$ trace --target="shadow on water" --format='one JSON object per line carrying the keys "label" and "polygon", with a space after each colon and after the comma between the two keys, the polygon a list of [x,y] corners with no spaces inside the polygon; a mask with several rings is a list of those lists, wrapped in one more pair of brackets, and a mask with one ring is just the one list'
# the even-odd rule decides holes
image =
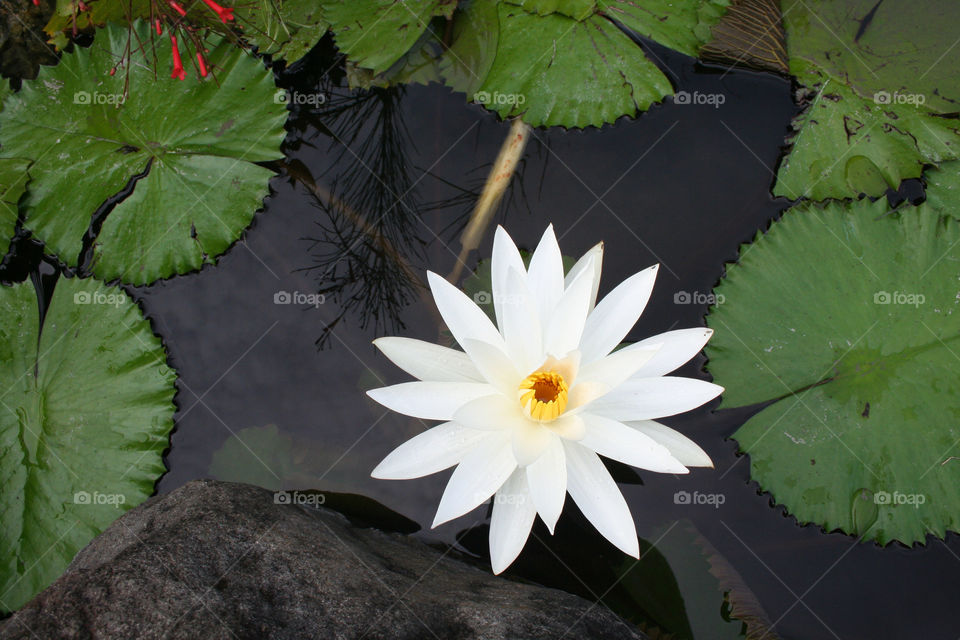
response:
{"label": "shadow on water", "polygon": [[[417,535],[485,557],[485,509],[430,531],[429,525],[449,472],[404,482],[373,481],[368,473],[388,452],[429,425],[391,413],[366,398],[364,390],[406,378],[370,345],[375,336],[395,333],[435,341],[441,338],[436,312],[424,288],[426,268],[449,274],[458,259],[460,232],[509,126],[440,85],[348,92],[328,41],[281,76],[291,90],[312,100],[291,100],[290,136],[268,199],[245,236],[213,269],[130,290],[163,337],[179,377],[177,425],[159,491],[165,493],[199,476],[242,479],[273,488],[309,488],[371,497],[424,527]],[[552,539],[541,526],[510,574],[566,589],[604,603],[647,628],[670,628],[680,637],[737,638],[741,624],[729,621],[731,606],[762,611],[782,638],[955,638],[953,605],[960,588],[960,542],[956,535],[915,549],[859,544],[851,537],[799,525],[749,480],[749,463],[729,437],[753,410],[712,411],[714,404],[665,422],[701,443],[717,466],[680,477],[614,468],[645,543],[639,563],[618,553],[590,529],[570,501]],[[497,216],[521,246],[531,250],[548,222],[554,222],[565,255],[578,256],[602,239],[606,247],[602,293],[635,272],[657,262],[662,266],[652,299],[629,339],[703,323],[711,290],[739,249],[789,204],[770,197],[770,187],[794,106],[788,80],[746,71],[717,72],[677,54],[657,49],[673,82],[692,92],[724,94],[724,104],[659,104],[641,117],[586,131],[535,130],[522,167]],[[30,241],[21,238],[0,276],[8,280],[44,272],[39,283],[48,283],[54,270]],[[702,355],[677,374],[705,378]],[[686,499],[680,492],[723,497],[705,504]],[[468,266],[490,252],[490,231]],[[918,198],[911,186],[900,197]]]}

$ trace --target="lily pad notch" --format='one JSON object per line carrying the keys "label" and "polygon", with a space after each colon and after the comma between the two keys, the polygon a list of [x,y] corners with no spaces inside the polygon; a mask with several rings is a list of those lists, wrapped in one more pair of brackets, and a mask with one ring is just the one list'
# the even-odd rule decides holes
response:
{"label": "lily pad notch", "polygon": [[173,424],[176,373],[166,365],[166,351],[137,306],[123,291],[92,279],[59,278],[41,324],[37,294],[30,281],[0,288],[0,357],[6,364],[0,371],[0,381],[6,391],[0,402],[0,511],[3,515],[0,547],[0,610],[11,611],[21,606],[60,575],[75,554],[120,515],[153,494],[155,483],[166,469],[162,459]]}
{"label": "lily pad notch", "polygon": [[[280,158],[287,110],[270,73],[260,61],[226,41],[212,43],[206,56],[212,73],[191,83],[154,75],[153,68],[169,69],[172,54],[167,46],[150,47],[152,35],[147,24],[138,20],[131,29],[111,25],[98,31],[93,46],[64,55],[58,67],[42,69],[37,81],[25,82],[21,91],[8,97],[0,117],[0,139],[3,157],[31,159],[29,188],[23,201],[24,225],[68,266],[77,267],[86,252],[92,274],[103,280],[139,285],[195,270],[219,257],[239,238],[268,193],[272,171],[257,164]],[[129,53],[128,68],[113,68]]]}

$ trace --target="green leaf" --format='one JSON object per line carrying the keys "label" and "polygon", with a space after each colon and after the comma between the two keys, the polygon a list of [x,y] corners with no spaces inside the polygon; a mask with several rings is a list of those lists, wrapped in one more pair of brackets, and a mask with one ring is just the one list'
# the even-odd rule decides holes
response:
{"label": "green leaf", "polygon": [[862,97],[872,97],[876,92],[924,94],[928,108],[943,112],[956,112],[956,101],[960,96],[957,66],[950,53],[956,44],[960,7],[957,3],[941,0],[819,0],[791,6],[783,14],[792,66],[811,63],[830,76],[841,78]]}
{"label": "green leaf", "polygon": [[[750,458],[752,476],[803,523],[810,522],[885,543],[895,539],[908,544],[960,528],[960,465],[950,456],[960,456],[960,225],[945,212],[960,206],[959,178],[954,172],[951,192],[931,189],[931,203],[890,213],[886,201],[795,207],[743,252],[716,290],[725,303],[712,309],[707,322],[716,332],[707,349],[709,370],[725,388],[723,407],[769,403],[733,435]],[[865,491],[875,496],[877,513],[860,504]]]}
{"label": "green leaf", "polygon": [[[351,86],[369,87],[409,82],[443,82],[504,117],[519,116],[530,125],[578,127],[599,126],[625,115],[633,115],[674,92],[670,82],[630,37],[613,22],[617,21],[659,42],[693,56],[710,37],[710,27],[718,22],[728,2],[724,0],[657,1],[640,6],[628,0],[466,0],[458,3],[430,0],[403,3],[372,0],[340,0],[330,3],[324,15],[330,21],[339,47],[359,69],[350,73]],[[437,15],[452,19],[452,25],[429,24]]]}
{"label": "green leaf", "polygon": [[520,116],[531,126],[560,125],[571,127],[599,126],[626,114],[633,114],[672,93],[671,84],[655,65],[643,56],[635,43],[610,21],[597,14],[582,22],[557,14],[538,16],[502,3],[499,8],[499,42],[494,64],[473,99],[505,117]]}
{"label": "green leaf", "polygon": [[719,22],[730,2],[726,0],[645,0],[641,3],[634,0],[598,0],[599,8],[607,17],[622,23],[628,28],[663,45],[696,58],[701,46],[711,39],[711,28]]}
{"label": "green leaf", "polygon": [[503,0],[508,3],[523,7],[526,11],[540,15],[548,15],[554,13],[559,13],[577,20],[582,20],[594,13],[596,6],[596,0]]}
{"label": "green leaf", "polygon": [[960,16],[960,5],[934,0],[877,2],[873,0],[824,0],[792,6],[784,15],[791,71],[812,97],[806,110],[794,121],[793,148],[780,166],[774,195],[818,199],[881,195],[889,188],[897,188],[902,179],[920,177],[924,165],[960,158],[960,122],[955,115],[960,94],[960,72],[946,54],[955,43],[955,25]]}
{"label": "green leaf", "polygon": [[26,188],[26,184],[29,178],[27,170],[30,160],[11,158],[0,158],[0,261],[6,255],[9,249],[10,241],[14,234],[18,216],[18,203]]}
{"label": "green leaf", "polygon": [[[211,476],[220,480],[253,484],[269,489],[316,487],[316,483],[321,479],[323,488],[345,490],[355,485],[355,469],[337,468],[337,462],[343,457],[343,452],[325,442],[296,437],[271,424],[261,427],[248,427],[233,433],[213,455],[208,471]],[[358,464],[369,463],[372,470],[376,460],[362,460]]]}
{"label": "green leaf", "polygon": [[[271,74],[258,61],[225,41],[211,47],[206,56],[213,71],[206,79],[173,80],[164,74],[154,77],[154,55],[157,69],[168,70],[173,64],[168,41],[158,40],[155,47],[147,24],[138,22],[132,35],[129,67],[120,67],[113,76],[109,72],[123,55],[128,42],[128,29],[112,26],[99,31],[93,46],[65,56],[57,67],[42,69],[39,78],[8,99],[0,118],[0,137],[5,157],[32,157],[30,188],[25,201],[25,226],[71,267],[78,265],[83,239],[96,209],[119,194],[138,176],[131,194],[110,211],[94,244],[92,271],[101,279],[141,284],[196,269],[212,261],[238,239],[265,197],[272,172],[253,163],[279,158],[287,109],[276,93]],[[180,46],[185,61],[193,57],[186,44]]]}
{"label": "green leaf", "polygon": [[[771,620],[754,594],[733,566],[697,529],[692,522],[685,518],[657,528],[649,537],[656,540],[656,547],[669,563],[683,596],[692,638],[709,638],[713,640],[733,640],[739,638],[750,640],[782,640],[772,628]],[[740,633],[745,625],[746,633]],[[701,508],[721,508],[717,507],[696,507]]]}
{"label": "green leaf", "polygon": [[452,0],[333,0],[324,4],[324,16],[330,23],[338,48],[347,55],[354,64],[369,69],[378,74],[387,70],[411,49],[427,28],[431,18],[438,15],[450,16],[457,4]]}
{"label": "green leaf", "polygon": [[872,98],[862,98],[841,81],[813,73],[805,73],[801,78],[815,93],[808,108],[792,123],[797,135],[792,140],[792,149],[780,166],[773,194],[793,199],[804,197],[816,200],[854,196],[862,193],[872,196],[882,195],[889,188],[896,189],[903,179],[920,177],[925,163],[938,163],[960,157],[960,121],[939,116],[912,104],[879,104]]}
{"label": "green leaf", "polygon": [[951,215],[960,221],[960,207],[956,206],[960,198],[960,161],[953,161],[944,164],[937,168],[928,170],[924,177],[926,184],[926,205],[947,215]]}
{"label": "green leaf", "polygon": [[165,470],[162,458],[173,425],[175,373],[165,365],[165,350],[136,305],[120,289],[108,287],[97,281],[59,278],[41,328],[35,289],[30,282],[0,288],[0,359],[5,363],[0,372],[0,385],[5,390],[0,407],[0,606],[7,611],[18,608],[56,578],[77,552],[125,510],[134,507],[153,493],[155,482]]}
{"label": "green leaf", "polygon": [[443,50],[443,45],[436,36],[434,27],[426,28],[415,44],[396,62],[387,70],[379,74],[350,62],[346,64],[347,76],[350,87],[368,89],[372,87],[385,87],[415,83],[427,85],[431,82],[442,82],[438,60]]}
{"label": "green leaf", "polygon": [[237,5],[234,12],[236,20],[243,29],[244,38],[258,47],[259,52],[272,55],[292,63],[303,57],[323,37],[329,25],[323,18],[323,6],[315,0],[255,0],[251,3]]}
{"label": "green leaf", "polygon": [[447,85],[472,97],[479,89],[493,64],[499,40],[499,3],[495,0],[466,0],[459,4],[455,13],[450,47],[441,57],[438,63],[441,75]]}
{"label": "green leaf", "polygon": [[213,454],[209,470],[210,475],[218,480],[248,483],[274,490],[283,488],[285,479],[293,472],[294,442],[289,435],[281,433],[276,426],[271,424],[263,427],[250,427],[240,430],[225,441],[224,445]]}

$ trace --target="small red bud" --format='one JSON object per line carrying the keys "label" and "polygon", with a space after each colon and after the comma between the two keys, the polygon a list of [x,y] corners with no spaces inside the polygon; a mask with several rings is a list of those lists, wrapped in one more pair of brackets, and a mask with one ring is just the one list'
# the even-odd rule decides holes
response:
{"label": "small red bud", "polygon": [[175,35],[171,34],[170,36],[173,59],[173,70],[172,68],[171,78],[176,78],[180,80],[185,80],[185,71],[181,59]]}
{"label": "small red bud", "polygon": [[234,20],[233,9],[224,7],[221,6],[212,0],[203,0],[211,10],[217,13],[223,23]]}

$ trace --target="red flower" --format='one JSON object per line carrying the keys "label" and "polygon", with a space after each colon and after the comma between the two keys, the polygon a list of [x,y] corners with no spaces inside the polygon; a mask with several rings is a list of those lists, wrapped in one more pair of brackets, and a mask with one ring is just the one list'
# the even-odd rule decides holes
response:
{"label": "red flower", "polygon": [[186,16],[186,12],[183,7],[173,0],[168,0],[168,4],[182,17]]}
{"label": "red flower", "polygon": [[204,59],[202,55],[199,51],[196,53],[201,76],[206,78],[207,74],[207,68]]}
{"label": "red flower", "polygon": [[173,69],[171,74],[171,78],[176,78],[180,80],[185,80],[185,71],[183,67],[177,42],[175,35],[171,34],[170,36],[173,59]]}
{"label": "red flower", "polygon": [[234,20],[233,9],[224,7],[221,6],[212,0],[203,0],[208,6],[212,10],[218,14],[223,23]]}

